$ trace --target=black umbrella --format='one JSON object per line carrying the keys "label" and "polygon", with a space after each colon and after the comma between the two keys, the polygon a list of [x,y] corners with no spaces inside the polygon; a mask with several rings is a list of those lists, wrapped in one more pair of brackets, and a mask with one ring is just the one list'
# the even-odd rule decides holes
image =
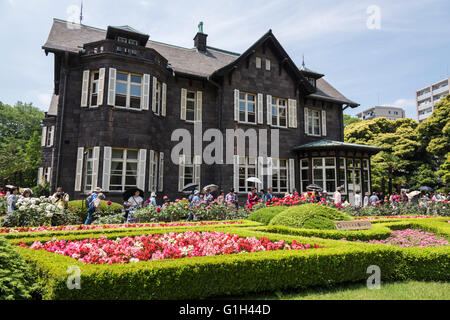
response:
{"label": "black umbrella", "polygon": [[135,192],[138,191],[140,192],[140,196],[142,197],[144,196],[144,192],[141,189],[137,188],[130,188],[125,191],[123,195],[123,198],[126,202],[130,197],[134,196]]}
{"label": "black umbrella", "polygon": [[419,187],[418,190],[425,192],[432,192],[434,191],[431,187],[425,186],[421,186],[423,187]]}
{"label": "black umbrella", "polygon": [[197,186],[198,188],[198,184],[194,183],[190,183],[190,184],[185,185],[182,190],[183,191],[187,191],[194,190]]}
{"label": "black umbrella", "polygon": [[316,184],[311,184],[306,187],[308,189],[306,190],[317,191],[321,191],[322,189],[323,188]]}

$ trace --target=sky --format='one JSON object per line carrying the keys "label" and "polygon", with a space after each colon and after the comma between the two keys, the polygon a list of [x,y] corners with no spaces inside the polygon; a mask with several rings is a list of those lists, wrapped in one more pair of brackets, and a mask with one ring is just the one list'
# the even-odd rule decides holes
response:
{"label": "sky", "polygon": [[[400,0],[396,1],[356,0],[245,0],[197,0],[193,1],[169,0],[83,0],[83,24],[105,29],[110,25],[129,25],[142,32],[149,34],[151,39],[181,46],[191,48],[199,21],[204,21],[204,32],[208,34],[208,45],[235,52],[242,53],[270,29],[294,61],[300,66],[304,54],[306,67],[326,75],[325,79],[348,98],[360,104],[358,108],[345,110],[347,114],[353,115],[375,105],[393,105],[405,108],[407,116],[417,120],[415,101],[415,91],[449,76],[450,61],[450,0]],[[79,22],[80,0],[0,0],[1,49],[0,54],[0,99],[3,103],[30,102],[44,111],[48,109],[53,88],[53,54],[46,55],[41,48],[47,38],[54,18]]]}

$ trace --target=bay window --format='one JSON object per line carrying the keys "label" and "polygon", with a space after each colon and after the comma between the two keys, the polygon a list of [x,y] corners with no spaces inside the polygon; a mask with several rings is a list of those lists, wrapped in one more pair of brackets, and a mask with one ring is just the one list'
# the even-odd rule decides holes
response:
{"label": "bay window", "polygon": [[301,188],[301,192],[305,192],[309,191],[305,188],[309,185],[309,159],[301,159],[300,162],[300,176]]}
{"label": "bay window", "polygon": [[313,158],[313,183],[319,185],[325,192],[331,193],[336,190],[336,175],[335,158]]}

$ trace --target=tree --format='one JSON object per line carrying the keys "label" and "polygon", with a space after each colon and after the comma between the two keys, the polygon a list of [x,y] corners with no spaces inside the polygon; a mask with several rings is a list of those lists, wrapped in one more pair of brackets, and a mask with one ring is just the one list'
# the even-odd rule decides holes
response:
{"label": "tree", "polygon": [[344,115],[343,117],[344,123],[344,127],[345,127],[354,123],[357,123],[363,121],[358,118],[353,117],[348,115]]}
{"label": "tree", "polygon": [[354,123],[346,127],[344,135],[346,142],[378,146],[384,150],[372,158],[372,185],[374,190],[386,192],[386,182],[388,182],[389,193],[393,192],[393,185],[395,185],[397,190],[402,186],[409,186],[407,177],[413,173],[421,163],[421,158],[417,158],[421,145],[418,136],[417,129],[418,123],[412,119],[399,119],[395,121],[391,121],[384,118],[376,118],[376,119]]}
{"label": "tree", "polygon": [[30,104],[25,104],[19,101],[14,107],[0,102],[0,183],[21,186],[31,186],[36,185],[37,173],[39,167],[41,156],[41,148],[40,144],[41,138],[41,121],[44,117],[44,113]]}

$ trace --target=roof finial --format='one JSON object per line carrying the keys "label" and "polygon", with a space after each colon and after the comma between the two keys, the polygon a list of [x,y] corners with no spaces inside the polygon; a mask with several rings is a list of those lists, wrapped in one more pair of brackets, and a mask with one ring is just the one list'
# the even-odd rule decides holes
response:
{"label": "roof finial", "polygon": [[302,62],[303,69],[305,67],[305,63],[304,54],[301,56],[303,57]]}
{"label": "roof finial", "polygon": [[203,34],[203,22],[201,21],[198,25],[198,32]]}
{"label": "roof finial", "polygon": [[81,0],[81,4],[80,15],[80,25],[82,24],[83,16],[83,1]]}

